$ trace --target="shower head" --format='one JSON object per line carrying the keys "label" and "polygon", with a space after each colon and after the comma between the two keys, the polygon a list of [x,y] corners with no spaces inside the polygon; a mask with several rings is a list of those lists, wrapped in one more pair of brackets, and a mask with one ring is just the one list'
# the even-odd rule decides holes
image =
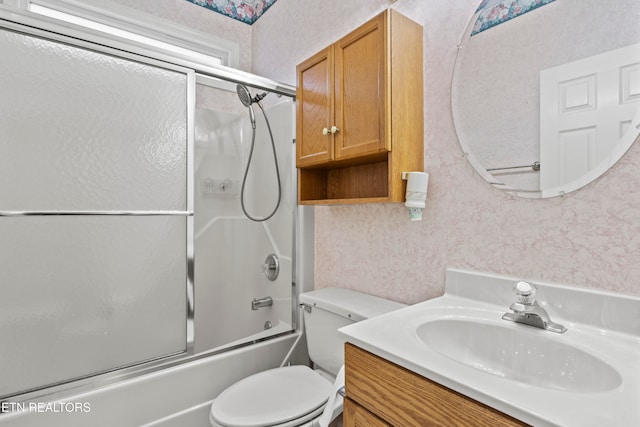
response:
{"label": "shower head", "polygon": [[250,118],[253,129],[257,128],[256,127],[255,115],[252,106],[253,103],[257,103],[262,109],[262,107],[259,101],[265,98],[267,95],[266,93],[258,94],[253,98],[252,98],[248,88],[242,84],[237,84],[236,89],[238,96],[240,100],[244,106],[249,108]]}
{"label": "shower head", "polygon": [[253,129],[255,130],[256,126],[255,114],[252,107],[252,103],[254,102],[248,89],[245,85],[237,84],[236,88],[238,96],[240,100],[244,106],[249,108],[250,118],[251,124]]}
{"label": "shower head", "polygon": [[236,89],[238,96],[240,100],[244,106],[249,107],[254,103],[257,103],[266,97],[268,93],[257,94],[252,99],[249,89],[245,85],[241,84],[237,84]]}
{"label": "shower head", "polygon": [[250,93],[248,89],[245,85],[239,84],[237,84],[236,88],[238,96],[240,100],[245,107],[250,107],[253,102],[253,100]]}

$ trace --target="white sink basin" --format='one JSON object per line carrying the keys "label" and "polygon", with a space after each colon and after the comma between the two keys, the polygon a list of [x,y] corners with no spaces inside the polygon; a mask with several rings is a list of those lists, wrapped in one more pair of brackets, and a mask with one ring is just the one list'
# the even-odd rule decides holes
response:
{"label": "white sink basin", "polygon": [[640,298],[559,285],[536,282],[538,292],[537,299],[553,321],[564,325],[568,330],[561,334],[501,319],[514,301],[513,285],[519,278],[448,269],[445,295],[400,310],[350,325],[340,329],[347,341],[433,381],[536,427],[619,427],[640,426]]}
{"label": "white sink basin", "polygon": [[562,342],[563,336],[547,331],[535,329],[529,326],[506,323],[502,325],[457,318],[428,321],[418,326],[416,331],[420,340],[435,351],[457,362],[490,374],[534,386],[564,391],[587,393],[604,392],[618,387],[623,382],[620,374],[607,363],[575,347]]}

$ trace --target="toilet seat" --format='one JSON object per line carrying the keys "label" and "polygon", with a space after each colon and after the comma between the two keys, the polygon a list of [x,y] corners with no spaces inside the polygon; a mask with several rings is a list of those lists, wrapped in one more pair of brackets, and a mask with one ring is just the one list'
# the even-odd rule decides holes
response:
{"label": "toilet seat", "polygon": [[234,427],[264,427],[268,426],[289,427],[299,426],[321,414],[331,392],[332,384],[322,376],[306,366],[292,366],[268,370],[248,377],[236,383],[224,391],[213,401],[210,412],[210,420],[213,426]]}

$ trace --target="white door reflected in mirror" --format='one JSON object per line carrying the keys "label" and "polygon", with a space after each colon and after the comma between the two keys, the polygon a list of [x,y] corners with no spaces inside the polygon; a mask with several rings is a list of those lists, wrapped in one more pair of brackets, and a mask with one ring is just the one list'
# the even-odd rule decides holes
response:
{"label": "white door reflected in mirror", "polygon": [[[470,22],[460,45],[452,82],[452,105],[456,133],[467,158],[479,174],[495,187],[523,197],[536,198],[552,197],[569,193],[596,179],[620,159],[637,138],[640,130],[640,3],[636,0],[617,0],[611,3],[592,0],[553,0],[532,8],[530,0],[495,0],[482,3]],[[503,6],[515,2],[526,12],[498,19],[486,26],[488,17],[501,16],[488,9],[513,10]],[[483,30],[474,32],[477,22],[482,21]]]}
{"label": "white door reflected in mirror", "polygon": [[633,143],[631,126],[637,110],[637,103],[640,98],[640,43],[541,71],[540,72],[540,162],[545,165],[540,172],[540,188],[568,192],[574,189],[568,186],[579,184],[591,175],[592,171],[610,167],[618,159],[611,159],[610,155],[618,144],[628,147]]}

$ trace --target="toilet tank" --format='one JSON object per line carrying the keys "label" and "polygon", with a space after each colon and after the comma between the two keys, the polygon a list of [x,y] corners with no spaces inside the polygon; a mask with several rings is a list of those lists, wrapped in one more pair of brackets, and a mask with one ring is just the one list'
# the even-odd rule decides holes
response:
{"label": "toilet tank", "polygon": [[304,309],[304,322],[309,356],[314,364],[335,376],[344,363],[344,340],[338,330],[344,326],[405,307],[407,305],[356,291],[339,288],[325,288],[301,294],[299,300]]}

